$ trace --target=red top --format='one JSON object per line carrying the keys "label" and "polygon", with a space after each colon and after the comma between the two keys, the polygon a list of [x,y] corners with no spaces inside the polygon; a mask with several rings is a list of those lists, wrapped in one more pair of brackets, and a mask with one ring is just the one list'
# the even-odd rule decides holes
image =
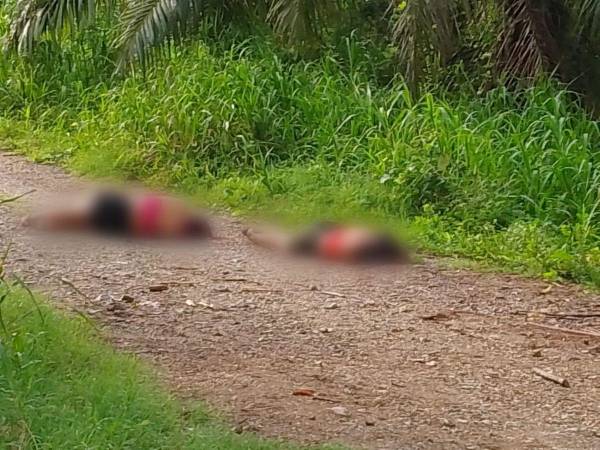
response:
{"label": "red top", "polygon": [[343,258],[344,254],[343,244],[344,242],[344,234],[345,230],[341,228],[337,228],[323,234],[318,244],[318,253],[325,258],[334,260]]}
{"label": "red top", "polygon": [[159,221],[161,213],[162,203],[161,199],[157,196],[153,195],[148,195],[139,200],[136,210],[137,219],[136,221],[139,227],[139,233],[144,236],[155,236],[159,231]]}

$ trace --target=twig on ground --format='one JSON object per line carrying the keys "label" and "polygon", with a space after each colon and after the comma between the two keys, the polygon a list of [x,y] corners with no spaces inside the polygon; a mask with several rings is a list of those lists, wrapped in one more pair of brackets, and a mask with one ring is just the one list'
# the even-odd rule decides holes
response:
{"label": "twig on ground", "polygon": [[544,312],[543,314],[547,316],[561,318],[585,318],[600,317],[600,313],[581,313],[577,312],[569,313],[550,313]]}
{"label": "twig on ground", "polygon": [[246,293],[251,293],[255,292],[257,293],[262,292],[280,293],[284,292],[280,289],[276,289],[258,288],[243,288],[242,287],[241,292]]}
{"label": "twig on ground", "polygon": [[326,295],[342,298],[345,298],[346,296],[347,295],[331,291],[317,291],[319,292]]}
{"label": "twig on ground", "polygon": [[217,282],[244,282],[251,283],[259,285],[263,283],[253,280],[249,280],[245,278],[213,278],[210,280]]}
{"label": "twig on ground", "polygon": [[547,325],[529,322],[526,322],[525,325],[557,332],[561,332],[563,333],[581,336],[600,338],[600,334],[591,331],[575,330],[566,328]]}
{"label": "twig on ground", "polygon": [[203,302],[196,301],[196,305],[201,306],[203,307],[215,311],[213,310],[217,310],[217,309],[214,305]]}
{"label": "twig on ground", "polygon": [[440,312],[433,314],[422,316],[420,318],[425,321],[434,321],[447,320],[452,318],[452,316],[456,314],[453,310],[449,312]]}
{"label": "twig on ground", "polygon": [[537,375],[547,380],[551,381],[564,387],[570,387],[570,385],[568,381],[564,378],[542,370],[538,368],[533,368],[533,372]]}
{"label": "twig on ground", "polygon": [[338,403],[338,400],[328,398],[317,395],[313,395],[311,398],[314,400],[325,401],[325,402]]}
{"label": "twig on ground", "polygon": [[0,205],[16,201],[32,193],[36,192],[35,188],[31,190],[13,197],[5,199],[0,199]]}

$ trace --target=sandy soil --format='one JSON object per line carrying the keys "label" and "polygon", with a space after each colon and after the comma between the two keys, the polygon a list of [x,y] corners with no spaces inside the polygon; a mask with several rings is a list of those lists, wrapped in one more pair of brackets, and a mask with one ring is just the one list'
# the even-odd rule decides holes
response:
{"label": "sandy soil", "polygon": [[[314,267],[279,259],[251,247],[241,234],[242,224],[226,216],[217,219],[222,240],[185,246],[93,240],[83,237],[39,236],[17,226],[29,202],[37,196],[82,183],[54,167],[36,165],[14,155],[0,153],[0,194],[15,195],[34,188],[37,192],[18,202],[0,207],[0,248],[12,245],[8,268],[48,294],[59,304],[86,313],[103,325],[105,335],[119,347],[152,362],[176,392],[184,398],[202,398],[226,413],[235,429],[302,442],[340,442],[357,448],[378,449],[531,448],[600,449],[600,317],[580,317],[572,314],[600,314],[600,297],[575,286],[558,286],[519,277],[450,269],[432,259],[411,267],[362,270],[344,267]],[[535,367],[568,379],[568,388],[534,374]],[[542,328],[538,325],[589,331],[599,336],[583,336]],[[291,395],[299,387],[316,390],[316,397]],[[149,287],[163,283],[168,289],[152,293]]]}

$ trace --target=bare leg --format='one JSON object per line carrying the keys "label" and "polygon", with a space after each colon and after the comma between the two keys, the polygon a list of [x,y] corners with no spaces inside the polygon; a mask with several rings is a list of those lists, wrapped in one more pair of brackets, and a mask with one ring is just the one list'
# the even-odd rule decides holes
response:
{"label": "bare leg", "polygon": [[268,231],[249,228],[243,231],[243,233],[250,241],[259,246],[267,249],[285,252],[291,251],[292,247],[292,238],[288,235],[277,231],[271,230]]}
{"label": "bare leg", "polygon": [[79,231],[89,228],[89,216],[86,210],[82,210],[74,209],[72,210],[52,211],[29,215],[22,221],[22,225],[28,227],[46,231]]}

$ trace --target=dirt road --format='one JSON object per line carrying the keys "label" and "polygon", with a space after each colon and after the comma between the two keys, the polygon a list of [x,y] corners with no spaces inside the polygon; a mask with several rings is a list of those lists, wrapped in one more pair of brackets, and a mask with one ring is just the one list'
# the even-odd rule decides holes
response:
{"label": "dirt road", "polygon": [[[62,304],[85,312],[106,326],[107,337],[119,347],[154,362],[174,390],[184,397],[200,397],[229,415],[234,427],[302,442],[339,442],[367,449],[539,448],[600,449],[600,339],[547,330],[534,324],[600,332],[600,317],[553,317],[551,313],[600,312],[600,298],[574,286],[554,286],[518,277],[449,269],[432,259],[407,269],[357,271],[350,268],[316,268],[293,266],[251,248],[240,234],[241,224],[229,218],[218,219],[223,239],[208,247],[166,248],[156,245],[53,238],[51,242],[20,229],[17,224],[27,201],[0,207],[0,247],[12,244],[9,268]],[[13,155],[0,155],[0,193],[7,195],[37,189],[37,194],[59,190],[78,181],[56,168],[33,164]],[[571,387],[564,387],[532,373],[535,367],[566,378]],[[291,394],[297,388],[314,388],[319,399]],[[164,282],[169,289],[151,293],[148,287]],[[125,293],[134,299],[120,300]]]}

